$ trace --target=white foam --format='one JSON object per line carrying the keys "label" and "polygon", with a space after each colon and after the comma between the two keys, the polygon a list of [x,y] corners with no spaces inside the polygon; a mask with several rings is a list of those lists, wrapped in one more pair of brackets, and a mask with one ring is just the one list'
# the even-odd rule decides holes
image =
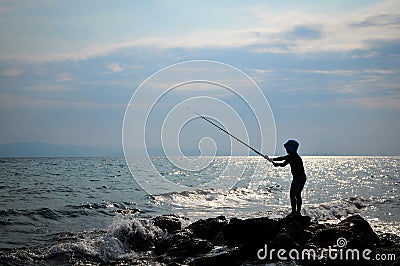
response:
{"label": "white foam", "polygon": [[64,254],[75,254],[78,256],[82,256],[96,258],[106,262],[111,262],[119,260],[130,260],[138,257],[137,253],[132,250],[128,241],[128,235],[139,236],[140,235],[143,239],[156,238],[165,233],[159,228],[153,225],[151,221],[146,219],[141,219],[135,218],[132,214],[126,215],[122,215],[118,214],[114,219],[112,224],[108,228],[106,232],[96,236],[92,234],[88,234],[82,239],[75,242],[71,242],[56,244],[45,250],[32,252],[31,256],[38,259],[44,259],[53,257]]}

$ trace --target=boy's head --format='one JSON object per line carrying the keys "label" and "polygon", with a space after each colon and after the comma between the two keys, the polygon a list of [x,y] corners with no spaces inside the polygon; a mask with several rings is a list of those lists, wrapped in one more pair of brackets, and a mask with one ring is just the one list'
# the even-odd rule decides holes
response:
{"label": "boy's head", "polygon": [[289,140],[284,144],[285,150],[286,148],[287,153],[296,153],[299,146],[299,143],[295,140]]}

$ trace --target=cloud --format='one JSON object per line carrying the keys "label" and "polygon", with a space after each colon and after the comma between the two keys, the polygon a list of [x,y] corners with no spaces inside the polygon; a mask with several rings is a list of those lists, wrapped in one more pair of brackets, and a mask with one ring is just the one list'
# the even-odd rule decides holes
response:
{"label": "cloud", "polygon": [[378,109],[389,109],[397,111],[400,111],[400,95],[398,94],[394,94],[396,95],[391,95],[375,96],[358,98],[354,100],[356,102],[361,105],[369,108]]}
{"label": "cloud", "polygon": [[69,73],[60,73],[57,77],[57,81],[61,82],[65,82],[72,81],[73,79],[72,75]]}
{"label": "cloud", "polygon": [[19,2],[18,0],[0,0],[0,13],[5,13],[10,11],[13,6]]}
{"label": "cloud", "polygon": [[120,65],[119,63],[110,63],[110,65],[109,63],[107,67],[110,71],[115,72],[121,72],[123,69]]}
{"label": "cloud", "polygon": [[[119,42],[117,37],[113,43],[94,42],[90,45],[83,43],[79,45],[79,41],[75,41],[74,46],[81,46],[80,48],[67,52],[60,47],[59,53],[40,55],[21,54],[17,55],[1,55],[2,58],[19,58],[41,61],[85,60],[91,57],[103,56],[126,49],[143,49],[152,48],[160,50],[180,48],[187,49],[239,48],[250,49],[259,53],[293,53],[297,54],[327,52],[347,52],[359,49],[364,50],[369,49],[378,41],[399,40],[400,32],[400,10],[398,10],[396,1],[385,1],[371,6],[354,10],[340,16],[332,15],[327,11],[317,13],[309,10],[281,10],[277,12],[266,7],[250,7],[244,11],[244,16],[248,16],[252,23],[247,23],[240,27],[207,27],[194,31],[173,32],[175,34],[163,34],[161,30],[151,35],[135,36],[129,39],[125,38]],[[112,62],[107,67],[111,72],[118,72],[125,70],[119,62]]]}
{"label": "cloud", "polygon": [[253,70],[255,73],[262,74],[266,74],[275,72],[275,70],[273,69],[257,69]]}
{"label": "cloud", "polygon": [[290,38],[297,39],[305,39],[312,40],[319,39],[323,36],[322,32],[318,27],[309,25],[298,25],[300,26],[296,26],[286,35]]}
{"label": "cloud", "polygon": [[382,27],[395,26],[399,26],[400,24],[400,15],[398,14],[379,14],[381,15],[376,15],[365,18],[363,21],[359,22],[351,23],[350,26],[353,27],[359,28],[372,27]]}
{"label": "cloud", "polygon": [[0,109],[5,110],[14,110],[39,109],[46,110],[57,108],[62,108],[60,109],[69,108],[124,108],[127,104],[107,103],[101,103],[85,101],[81,101],[73,100],[69,101],[65,100],[60,100],[41,98],[37,98],[26,96],[11,94],[4,93],[0,95]]}
{"label": "cloud", "polygon": [[365,69],[364,72],[369,73],[384,74],[382,75],[390,74],[394,74],[398,72],[397,70],[385,69]]}
{"label": "cloud", "polygon": [[352,75],[358,73],[358,71],[354,70],[342,70],[338,69],[332,70],[316,70],[318,69],[313,70],[295,69],[295,72],[306,73],[315,74],[332,75]]}
{"label": "cloud", "polygon": [[24,71],[23,69],[14,67],[12,68],[6,69],[2,71],[1,70],[1,75],[6,76],[10,76],[10,77],[14,76],[18,76],[22,74]]}

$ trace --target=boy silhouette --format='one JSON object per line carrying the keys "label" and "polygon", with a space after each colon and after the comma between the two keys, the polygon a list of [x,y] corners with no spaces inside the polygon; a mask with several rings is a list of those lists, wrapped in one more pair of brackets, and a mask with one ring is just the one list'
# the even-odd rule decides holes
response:
{"label": "boy silhouette", "polygon": [[292,211],[292,215],[300,215],[301,208],[302,202],[301,193],[304,187],[306,180],[306,175],[304,170],[303,163],[301,158],[297,152],[299,145],[298,141],[292,140],[288,140],[284,145],[285,148],[288,154],[287,155],[271,159],[267,156],[263,156],[269,161],[272,162],[275,167],[283,167],[289,164],[291,168],[291,171],[293,178],[290,189],[290,199]]}

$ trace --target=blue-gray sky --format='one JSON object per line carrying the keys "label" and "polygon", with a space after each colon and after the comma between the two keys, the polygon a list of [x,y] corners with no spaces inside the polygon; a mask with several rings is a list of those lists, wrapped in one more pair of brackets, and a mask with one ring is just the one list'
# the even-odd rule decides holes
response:
{"label": "blue-gray sky", "polygon": [[201,59],[221,61],[240,69],[255,80],[268,100],[276,121],[278,153],[283,152],[281,145],[287,138],[297,138],[301,143],[301,153],[306,154],[400,154],[400,74],[400,1],[197,1],[89,1],[79,2],[42,0],[34,1],[0,0],[0,143],[29,142],[116,147],[121,146],[121,134],[124,111],[134,91],[148,76],[169,65],[188,60]]}

